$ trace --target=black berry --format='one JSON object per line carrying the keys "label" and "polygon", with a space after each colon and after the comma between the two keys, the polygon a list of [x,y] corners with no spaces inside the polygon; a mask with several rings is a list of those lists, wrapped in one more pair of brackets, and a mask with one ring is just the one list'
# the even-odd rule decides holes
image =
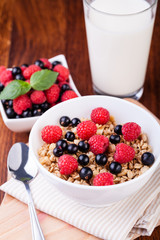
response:
{"label": "black berry", "polygon": [[34,64],[38,66],[43,69],[44,68],[44,64],[43,61],[39,60],[36,60]]}
{"label": "black berry", "polygon": [[122,125],[116,125],[114,129],[114,132],[119,135],[122,135]]}
{"label": "black berry", "polygon": [[54,61],[52,64],[53,69],[56,65],[61,64],[61,62],[59,61]]}
{"label": "black berry", "polygon": [[14,76],[18,74],[21,74],[21,68],[19,67],[13,67],[12,70],[13,77]]}
{"label": "black berry", "polygon": [[78,150],[78,146],[75,144],[69,144],[67,149],[68,153],[73,154],[75,154]]}
{"label": "black berry", "polygon": [[146,152],[142,154],[141,159],[142,163],[145,165],[149,166],[153,164],[155,160],[155,159],[153,154],[149,152]]}
{"label": "black berry", "polygon": [[113,174],[117,174],[121,172],[122,168],[121,164],[117,162],[112,162],[109,166],[109,171]]}
{"label": "black berry", "polygon": [[72,126],[73,127],[75,127],[81,122],[79,118],[74,118],[71,120]]}
{"label": "black berry", "polygon": [[42,114],[42,110],[40,109],[34,109],[33,112],[33,116],[41,116]]}
{"label": "black berry", "polygon": [[4,85],[0,82],[0,92],[4,89]]}
{"label": "black berry", "polygon": [[9,107],[13,107],[13,100],[8,100],[8,105]]}
{"label": "black berry", "polygon": [[108,160],[106,155],[102,154],[98,154],[97,156],[96,154],[95,160],[98,165],[104,166],[106,164]]}
{"label": "black berry", "polygon": [[75,137],[75,134],[73,132],[69,131],[65,134],[65,138],[69,141],[74,141]]}
{"label": "black berry", "polygon": [[60,125],[66,127],[70,124],[71,121],[69,117],[67,116],[62,116],[60,119]]}
{"label": "black berry", "polygon": [[82,154],[80,155],[79,155],[78,159],[78,163],[83,166],[86,166],[89,162],[89,158],[86,154]]}
{"label": "black berry", "polygon": [[30,65],[26,64],[22,64],[21,66],[24,67],[28,67]]}
{"label": "black berry", "polygon": [[85,141],[80,141],[78,144],[78,149],[82,152],[88,152],[89,148],[89,143]]}
{"label": "black berry", "polygon": [[24,118],[28,117],[32,117],[32,111],[28,109],[24,111],[23,110],[22,117]]}
{"label": "black berry", "polygon": [[15,114],[16,115],[13,109],[11,108],[7,108],[6,111],[7,117],[10,118],[15,118]]}
{"label": "black berry", "polygon": [[16,80],[25,80],[24,76],[21,74],[17,74],[15,77]]}
{"label": "black berry", "polygon": [[67,84],[63,84],[61,88],[62,93],[63,92],[67,90],[70,90],[70,86]]}
{"label": "black berry", "polygon": [[114,144],[115,144],[119,143],[121,138],[120,137],[119,135],[111,135],[109,139],[110,142]]}
{"label": "black berry", "polygon": [[57,157],[59,157],[63,155],[63,151],[61,147],[59,146],[60,147],[55,147],[53,151],[53,154]]}
{"label": "black berry", "polygon": [[93,170],[92,172],[91,168],[87,167],[83,167],[80,171],[79,176],[80,174],[81,179],[87,180],[91,179],[93,175]]}
{"label": "black berry", "polygon": [[40,105],[40,106],[43,112],[44,112],[49,109],[49,103],[47,102],[45,102]]}
{"label": "black berry", "polygon": [[56,144],[56,147],[61,147],[63,151],[67,150],[68,145],[67,141],[66,141],[62,139],[63,140],[59,140]]}

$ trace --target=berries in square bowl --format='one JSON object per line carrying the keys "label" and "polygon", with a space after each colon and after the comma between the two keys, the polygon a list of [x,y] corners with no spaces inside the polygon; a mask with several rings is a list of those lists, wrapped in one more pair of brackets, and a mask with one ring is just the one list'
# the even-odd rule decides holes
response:
{"label": "berries in square bowl", "polygon": [[11,69],[7,69],[3,66],[0,67],[0,104],[1,114],[4,122],[7,127],[11,130],[15,132],[20,132],[29,131],[37,119],[47,110],[60,102],[64,101],[80,96],[80,95],[73,81],[68,68],[67,62],[64,55],[59,55],[49,59],[41,58],[30,65],[26,64],[19,66],[14,67]]}

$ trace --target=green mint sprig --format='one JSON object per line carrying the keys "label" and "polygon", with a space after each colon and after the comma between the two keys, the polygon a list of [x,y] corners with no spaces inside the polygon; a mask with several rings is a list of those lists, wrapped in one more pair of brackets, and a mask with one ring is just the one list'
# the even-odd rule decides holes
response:
{"label": "green mint sprig", "polygon": [[48,89],[54,84],[57,78],[58,74],[58,72],[54,72],[50,70],[45,69],[45,70],[38,71],[36,72],[31,76],[30,83],[26,82],[22,80],[14,80],[7,85],[0,94],[0,100],[4,99],[8,100],[10,99],[14,99],[21,95],[23,95],[30,91],[31,88],[41,91]]}

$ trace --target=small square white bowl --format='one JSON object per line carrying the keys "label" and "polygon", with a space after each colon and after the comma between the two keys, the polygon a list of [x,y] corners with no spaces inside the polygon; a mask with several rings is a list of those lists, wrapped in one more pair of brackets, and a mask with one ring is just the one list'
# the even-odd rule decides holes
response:
{"label": "small square white bowl", "polygon": [[[1,115],[5,124],[11,131],[16,132],[26,132],[30,131],[35,122],[39,119],[39,116],[35,117],[31,117],[15,119],[9,119],[6,114],[2,103],[0,100],[0,107]],[[63,54],[59,55],[58,55],[48,60],[51,62],[51,63],[55,61],[60,61],[64,67],[68,68],[67,60]],[[72,89],[78,96],[81,96],[76,87],[70,74],[69,78],[69,82]]]}

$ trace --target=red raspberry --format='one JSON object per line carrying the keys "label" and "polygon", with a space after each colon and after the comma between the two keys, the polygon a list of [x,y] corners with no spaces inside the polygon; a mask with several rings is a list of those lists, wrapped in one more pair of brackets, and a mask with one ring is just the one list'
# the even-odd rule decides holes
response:
{"label": "red raspberry", "polygon": [[69,74],[70,74],[68,69],[60,64],[59,64],[55,66],[53,70],[56,72],[60,73],[59,74],[57,78],[58,81],[60,82],[65,81],[69,78]]}
{"label": "red raspberry", "polygon": [[13,80],[12,72],[9,70],[3,70],[0,75],[0,82],[4,85],[8,82],[12,80]]}
{"label": "red raspberry", "polygon": [[31,108],[32,107],[32,103],[29,97],[27,96],[29,95],[24,94],[26,95],[22,95],[14,99],[13,100],[13,107],[14,111],[18,114],[22,114],[22,112],[28,108]]}
{"label": "red raspberry", "polygon": [[30,66],[26,68],[23,72],[23,75],[25,79],[30,79],[31,75],[38,71],[42,70],[41,69],[39,66],[35,65],[30,65]]}
{"label": "red raspberry", "polygon": [[66,154],[65,154],[61,156],[58,161],[58,165],[60,169],[60,173],[66,175],[72,174],[73,172],[77,170],[78,166],[78,162],[77,161],[73,156]]}
{"label": "red raspberry", "polygon": [[6,70],[6,67],[4,66],[0,66],[0,76],[2,72]]}
{"label": "red raspberry", "polygon": [[60,89],[58,85],[57,84],[53,84],[50,88],[45,91],[46,97],[48,102],[51,104],[57,101],[60,95]]}
{"label": "red raspberry", "polygon": [[88,142],[90,146],[90,149],[95,155],[104,153],[108,147],[109,146],[109,142],[108,138],[103,135],[95,135],[91,137]]}
{"label": "red raspberry", "polygon": [[112,174],[108,172],[103,172],[105,173],[100,173],[97,175],[96,176],[93,180],[93,185],[96,186],[106,186],[115,184],[113,182],[113,176]]}
{"label": "red raspberry", "polygon": [[136,139],[137,139],[141,132],[141,128],[137,123],[133,122],[127,122],[129,123],[125,123],[122,127],[122,133],[124,137],[125,140],[128,141],[132,141]]}
{"label": "red raspberry", "polygon": [[107,109],[100,107],[93,109],[91,113],[91,120],[95,123],[102,124],[102,125],[106,124],[109,120],[110,119],[110,115]]}
{"label": "red raspberry", "polygon": [[87,140],[92,136],[95,134],[96,134],[97,129],[96,124],[89,120],[85,121],[84,121],[78,124],[77,129],[77,133],[80,139],[81,138],[83,140]]}
{"label": "red raspberry", "polygon": [[11,81],[7,81],[4,86],[6,87],[7,85],[13,81],[14,80],[9,80]]}
{"label": "red raspberry", "polygon": [[23,74],[24,70],[28,67],[24,66],[23,66],[20,67]]}
{"label": "red raspberry", "polygon": [[48,125],[44,127],[41,132],[41,136],[44,142],[48,143],[46,144],[55,143],[60,140],[60,139],[62,135],[62,130],[59,126],[55,125]]}
{"label": "red raspberry", "polygon": [[46,97],[43,91],[38,91],[36,90],[32,92],[30,96],[30,98],[32,102],[32,103],[37,104],[41,104],[45,102],[46,101]]}
{"label": "red raspberry", "polygon": [[119,143],[118,145],[117,143],[116,149],[116,153],[115,151],[114,157],[115,161],[121,163],[126,163],[131,161],[131,159],[132,161],[135,155],[135,151],[131,146],[127,146],[129,145],[123,143]]}
{"label": "red raspberry", "polygon": [[61,99],[62,102],[70,99],[78,97],[78,95],[72,90],[68,90],[66,91],[62,94]]}
{"label": "red raspberry", "polygon": [[40,60],[44,63],[44,67],[50,69],[52,69],[52,64],[47,60],[49,59],[44,58],[40,58]]}

